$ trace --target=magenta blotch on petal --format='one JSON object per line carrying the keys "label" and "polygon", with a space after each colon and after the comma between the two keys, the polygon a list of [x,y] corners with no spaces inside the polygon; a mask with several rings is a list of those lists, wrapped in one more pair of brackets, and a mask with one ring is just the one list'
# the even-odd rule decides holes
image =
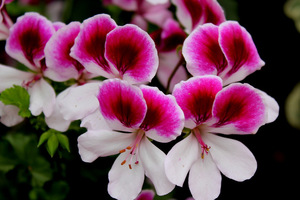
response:
{"label": "magenta blotch on petal", "polygon": [[199,27],[193,31],[185,41],[183,47],[183,55],[186,60],[187,64],[187,68],[190,73],[194,76],[210,74],[214,75],[218,75],[224,71],[228,64],[226,59],[219,45],[219,40],[218,42],[219,34],[219,30],[218,26],[211,24],[206,24]]}
{"label": "magenta blotch on petal", "polygon": [[148,34],[144,31],[138,27],[134,25],[127,25],[116,28],[107,35],[107,39],[105,47],[105,57],[109,62],[113,70],[116,77],[123,79],[132,83],[137,83],[150,82],[155,75],[158,67],[158,57],[154,42]]}
{"label": "magenta blotch on petal", "polygon": [[[238,83],[230,85],[217,94],[215,100],[213,107],[213,116],[217,121],[213,126],[220,129],[221,133],[228,134],[243,134],[256,133],[259,127],[265,123],[266,109],[262,98],[256,89],[251,86],[247,84],[236,84]],[[213,131],[218,131],[217,129]]]}
{"label": "magenta blotch on petal", "polygon": [[112,129],[117,130],[123,131],[127,128],[138,128],[141,124],[146,114],[147,106],[142,94],[141,90],[137,87],[131,85],[125,81],[117,79],[111,79],[104,81],[100,88],[98,97],[101,112],[103,116],[109,123]]}
{"label": "magenta blotch on petal", "polygon": [[212,105],[215,99],[216,94],[222,89],[222,81],[219,77],[215,76],[211,76],[207,75],[209,76],[195,77],[191,78],[187,81],[183,81],[176,85],[175,86],[173,93],[179,106],[180,106],[184,113],[186,122],[185,126],[189,128],[193,128],[205,122],[211,118]]}
{"label": "magenta blotch on petal", "polygon": [[10,30],[10,35],[7,40],[6,45],[6,52],[12,57],[25,65],[31,69],[36,71],[37,69],[43,67],[41,62],[44,58],[44,49],[46,44],[52,35],[54,34],[55,30],[52,23],[44,17],[37,13],[30,12],[18,18],[16,23],[14,25]]}
{"label": "magenta blotch on petal", "polygon": [[48,68],[45,72],[46,76],[56,81],[65,81],[72,78],[77,78],[84,69],[84,67],[76,60],[69,55],[71,47],[74,45],[74,41],[78,34],[80,30],[80,22],[71,22],[71,23],[59,29],[50,39],[46,45],[45,50],[46,64]]}
{"label": "magenta blotch on petal", "polygon": [[216,0],[172,0],[173,4],[177,7],[177,11],[176,14],[178,18],[183,25],[186,29],[187,32],[189,33],[199,25],[207,23],[212,23],[218,25],[223,22],[225,21],[225,17],[224,12],[222,8]]}
{"label": "magenta blotch on petal", "polygon": [[108,63],[104,56],[106,38],[107,34],[117,26],[114,20],[109,17],[111,16],[104,14],[100,14],[85,20],[82,24],[80,32],[77,37],[75,41],[74,45],[71,49],[70,55],[81,63],[85,67],[87,71],[110,78],[112,77],[111,70]]}
{"label": "magenta blotch on petal", "polygon": [[244,27],[240,26],[238,22],[230,21],[222,23],[219,27],[219,43],[222,50],[229,64],[229,68],[223,76],[224,84],[226,84],[242,80],[248,75],[261,68],[265,63],[261,60],[251,36]]}
{"label": "magenta blotch on petal", "polygon": [[172,96],[163,94],[158,88],[146,86],[140,86],[143,93],[143,96],[147,104],[147,112],[143,122],[140,127],[142,129],[145,131],[147,136],[157,141],[164,142],[168,142],[175,139],[176,137],[180,135],[184,125],[184,115],[182,111],[176,102],[175,98]]}

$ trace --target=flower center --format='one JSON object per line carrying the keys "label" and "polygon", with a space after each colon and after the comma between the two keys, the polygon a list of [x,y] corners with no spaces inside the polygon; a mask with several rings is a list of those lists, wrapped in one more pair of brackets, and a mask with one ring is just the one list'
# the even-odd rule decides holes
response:
{"label": "flower center", "polygon": [[205,143],[202,138],[199,127],[197,127],[192,130],[192,131],[197,139],[199,143],[201,146],[202,151],[201,154],[201,158],[204,159],[205,154],[208,154],[209,150],[211,147],[206,144]]}
{"label": "flower center", "polygon": [[120,154],[121,153],[129,152],[126,157],[124,161],[122,161],[121,165],[125,165],[123,164],[128,163],[129,169],[132,169],[132,162],[133,164],[133,161],[136,166],[139,162],[138,157],[138,152],[140,143],[145,134],[145,132],[141,129],[139,129],[136,134],[136,137],[133,143],[125,148],[125,149],[120,150]]}
{"label": "flower center", "polygon": [[33,79],[26,82],[24,81],[22,84],[23,87],[27,89],[30,87],[32,87],[34,83],[42,78],[42,75],[40,74],[38,74],[34,76]]}

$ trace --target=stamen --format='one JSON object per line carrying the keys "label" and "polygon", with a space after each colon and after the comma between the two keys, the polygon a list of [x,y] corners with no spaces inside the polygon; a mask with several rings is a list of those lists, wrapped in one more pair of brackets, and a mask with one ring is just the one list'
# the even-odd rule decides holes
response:
{"label": "stamen", "polygon": [[119,151],[119,153],[123,153],[127,150],[125,149],[123,149]]}
{"label": "stamen", "polygon": [[[138,153],[139,147],[138,149],[139,144],[144,136],[145,135],[143,130],[139,129],[136,133],[136,137],[134,141],[131,145],[127,146],[126,148],[119,151],[120,153],[124,153],[128,151],[127,150],[129,151],[128,154],[125,159],[121,164],[122,165],[123,165],[128,161],[129,170],[130,169],[132,169],[132,163],[134,162],[135,165],[139,164],[138,157]],[[133,158],[134,156],[135,158],[135,159]],[[135,134],[134,132],[133,134]],[[129,162],[128,160],[129,158]]]}

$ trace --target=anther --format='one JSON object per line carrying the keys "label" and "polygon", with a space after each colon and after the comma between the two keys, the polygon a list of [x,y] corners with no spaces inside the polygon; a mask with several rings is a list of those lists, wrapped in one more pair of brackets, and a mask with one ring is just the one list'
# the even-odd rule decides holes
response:
{"label": "anther", "polygon": [[125,149],[123,149],[119,151],[119,153],[123,153],[127,150]]}
{"label": "anther", "polygon": [[132,169],[132,167],[130,163],[129,165],[129,169]]}
{"label": "anther", "polygon": [[126,163],[126,160],[125,160],[120,164],[123,165]]}

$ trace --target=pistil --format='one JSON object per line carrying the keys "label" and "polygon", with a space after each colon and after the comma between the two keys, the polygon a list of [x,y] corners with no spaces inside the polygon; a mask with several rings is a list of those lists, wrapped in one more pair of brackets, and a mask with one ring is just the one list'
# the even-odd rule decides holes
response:
{"label": "pistil", "polygon": [[205,143],[202,138],[201,133],[199,127],[197,127],[192,130],[192,131],[197,139],[199,143],[201,146],[202,151],[201,154],[201,158],[204,159],[205,154],[208,154],[209,150],[211,147],[206,144]]}

